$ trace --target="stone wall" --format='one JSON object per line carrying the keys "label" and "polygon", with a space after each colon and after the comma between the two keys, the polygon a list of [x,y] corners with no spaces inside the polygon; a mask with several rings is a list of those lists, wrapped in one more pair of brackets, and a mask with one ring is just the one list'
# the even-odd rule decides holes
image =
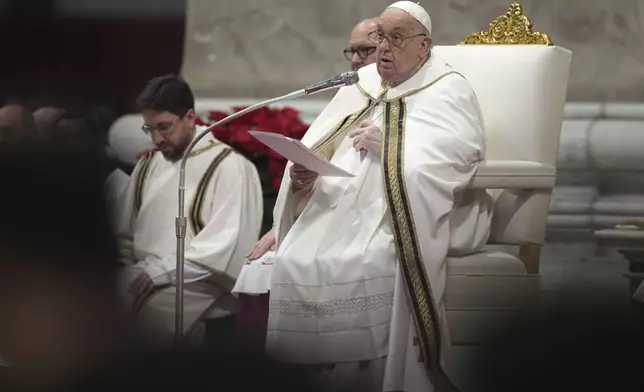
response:
{"label": "stone wall", "polygon": [[[290,91],[312,82],[346,70],[348,65],[342,54],[350,31],[358,20],[377,15],[394,0],[187,0],[187,29],[183,73],[201,97],[267,97]],[[573,59],[568,96],[568,101],[644,101],[644,0],[521,0],[524,11],[534,24],[534,30],[549,34],[555,44],[573,50]],[[425,0],[420,2],[430,12],[434,26],[434,40],[437,45],[457,44],[472,32],[484,30],[495,17],[505,13],[512,0]]]}

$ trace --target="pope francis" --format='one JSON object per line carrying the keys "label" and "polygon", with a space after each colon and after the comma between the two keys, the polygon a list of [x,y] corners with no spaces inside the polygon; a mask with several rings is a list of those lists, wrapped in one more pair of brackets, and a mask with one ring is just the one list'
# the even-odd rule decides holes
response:
{"label": "pope francis", "polygon": [[416,3],[401,0],[386,8],[370,38],[377,46],[377,63],[359,69],[360,82],[341,89],[315,121],[302,142],[328,158],[334,164],[356,175],[350,178],[322,177],[300,166],[289,164],[275,207],[277,249],[272,273],[270,309],[266,345],[268,354],[298,365],[330,390],[416,392],[454,390],[449,374],[448,354],[450,345],[444,307],[447,255],[474,252],[488,240],[492,204],[485,191],[465,190],[484,157],[484,126],[477,99],[467,80],[448,64],[432,55],[431,20],[426,11]]}

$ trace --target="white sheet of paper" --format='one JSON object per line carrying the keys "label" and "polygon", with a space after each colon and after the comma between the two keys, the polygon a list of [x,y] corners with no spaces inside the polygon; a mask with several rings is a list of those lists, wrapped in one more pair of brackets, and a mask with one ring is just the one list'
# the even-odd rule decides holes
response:
{"label": "white sheet of paper", "polygon": [[270,148],[290,161],[299,164],[321,176],[338,177],[355,177],[355,175],[344,170],[330,163],[323,157],[303,144],[298,140],[287,137],[281,134],[275,133],[255,131],[249,131],[249,133]]}

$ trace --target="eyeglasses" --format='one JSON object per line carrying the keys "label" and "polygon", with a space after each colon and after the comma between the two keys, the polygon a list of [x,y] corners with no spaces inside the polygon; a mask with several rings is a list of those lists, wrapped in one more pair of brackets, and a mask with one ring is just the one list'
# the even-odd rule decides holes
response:
{"label": "eyeglasses", "polygon": [[369,32],[368,37],[370,41],[377,44],[381,44],[386,38],[391,46],[395,47],[400,48],[404,40],[414,38],[420,36],[426,36],[426,34],[422,33],[406,37],[404,37],[399,34],[393,33],[395,34],[386,34],[381,31],[374,31],[370,33]]}
{"label": "eyeglasses", "polygon": [[162,134],[166,134],[170,132],[174,127],[177,124],[184,118],[182,116],[169,123],[159,123],[158,125],[154,126],[146,124],[142,125],[141,130],[147,135],[149,135],[156,130],[157,131]]}
{"label": "eyeglasses", "polygon": [[375,46],[369,46],[365,47],[360,47],[356,49],[348,48],[344,49],[344,54],[345,58],[349,61],[352,61],[354,54],[358,54],[359,58],[363,60],[364,60],[369,56],[375,52],[376,48]]}

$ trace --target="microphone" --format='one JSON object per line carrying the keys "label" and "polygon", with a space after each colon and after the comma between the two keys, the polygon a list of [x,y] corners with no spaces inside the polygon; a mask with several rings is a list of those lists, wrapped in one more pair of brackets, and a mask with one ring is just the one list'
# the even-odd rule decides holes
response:
{"label": "microphone", "polygon": [[320,92],[354,84],[359,81],[359,74],[353,70],[328,79],[323,80],[291,93],[257,103],[238,112],[234,113],[211,125],[195,137],[186,149],[180,163],[178,194],[178,215],[175,220],[175,226],[177,242],[176,262],[175,333],[174,339],[176,347],[180,347],[182,342],[183,334],[183,297],[185,246],[185,238],[187,226],[187,219],[185,215],[185,169],[188,156],[197,143],[214,129],[248,113],[277,102],[312,95]]}
{"label": "microphone", "polygon": [[350,71],[341,74],[332,78],[327,79],[308,86],[304,89],[305,95],[309,95],[339,87],[353,85],[359,81],[359,74],[355,71]]}

